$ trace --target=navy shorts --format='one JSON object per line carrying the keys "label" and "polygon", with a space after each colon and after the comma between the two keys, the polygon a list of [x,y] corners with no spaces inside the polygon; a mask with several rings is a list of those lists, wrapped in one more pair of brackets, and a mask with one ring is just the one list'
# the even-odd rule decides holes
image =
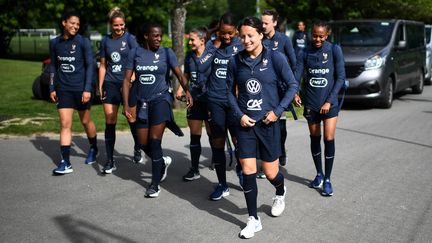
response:
{"label": "navy shorts", "polygon": [[196,100],[193,101],[193,106],[189,109],[187,111],[187,116],[186,116],[188,120],[202,120],[207,121],[209,117],[208,112],[207,106],[207,102],[200,101]]}
{"label": "navy shorts", "polygon": [[110,82],[108,82],[104,81],[102,88],[102,97],[104,97],[104,98],[101,103],[109,104],[118,105],[122,103],[122,83]]}
{"label": "navy shorts", "polygon": [[90,98],[90,101],[84,104],[80,101],[82,101],[82,96],[83,92],[81,91],[56,91],[57,96],[58,100],[57,105],[57,109],[68,108],[72,108],[79,111],[88,110],[90,110],[92,103],[93,97]]}
{"label": "navy shorts", "polygon": [[172,114],[171,105],[167,100],[161,99],[160,99],[148,102],[148,118],[147,122],[144,122],[139,119],[138,118],[139,107],[137,105],[137,112],[136,116],[137,118],[136,123],[136,127],[139,128],[148,128],[151,126],[160,124],[167,121],[172,120]]}
{"label": "navy shorts", "polygon": [[232,113],[232,112],[227,103],[223,102],[219,102],[209,101],[207,105],[209,116],[209,122],[211,133],[213,138],[222,138],[226,137],[227,132],[226,132],[228,127],[239,125],[239,121],[236,121]]}
{"label": "navy shorts", "polygon": [[320,114],[318,110],[318,112],[306,107],[305,106],[304,111],[303,115],[308,122],[308,124],[314,124],[319,123],[324,120],[335,117],[337,117],[339,112],[339,108],[337,106],[335,107],[331,107],[328,113],[326,114]]}
{"label": "navy shorts", "polygon": [[244,128],[239,126],[237,129],[237,137],[239,153],[239,156],[241,159],[246,158],[255,158],[263,160],[261,161],[271,162],[276,160],[281,156],[280,135],[280,127],[279,122],[271,123],[267,125],[259,120],[253,127]]}

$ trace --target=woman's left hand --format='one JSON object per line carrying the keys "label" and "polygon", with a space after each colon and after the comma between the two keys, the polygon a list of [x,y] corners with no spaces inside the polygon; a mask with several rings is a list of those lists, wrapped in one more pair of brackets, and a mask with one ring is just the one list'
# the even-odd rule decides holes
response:
{"label": "woman's left hand", "polygon": [[266,124],[269,124],[273,122],[276,122],[278,118],[278,116],[276,116],[276,115],[273,111],[269,111],[266,115],[264,119],[263,118],[263,122]]}
{"label": "woman's left hand", "polygon": [[91,92],[85,91],[84,91],[82,95],[82,103],[84,104],[90,101],[91,96]]}
{"label": "woman's left hand", "polygon": [[189,108],[193,106],[193,100],[192,96],[189,91],[186,91],[186,100],[187,108]]}
{"label": "woman's left hand", "polygon": [[325,102],[323,106],[322,106],[320,110],[320,114],[326,114],[328,113],[331,106],[331,103],[327,102]]}

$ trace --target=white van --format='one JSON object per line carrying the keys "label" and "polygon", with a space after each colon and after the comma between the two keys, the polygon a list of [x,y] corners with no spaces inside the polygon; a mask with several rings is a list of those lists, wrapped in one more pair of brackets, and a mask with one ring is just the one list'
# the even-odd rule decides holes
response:
{"label": "white van", "polygon": [[431,84],[432,74],[432,25],[425,25],[426,41],[426,61],[425,80],[425,84]]}

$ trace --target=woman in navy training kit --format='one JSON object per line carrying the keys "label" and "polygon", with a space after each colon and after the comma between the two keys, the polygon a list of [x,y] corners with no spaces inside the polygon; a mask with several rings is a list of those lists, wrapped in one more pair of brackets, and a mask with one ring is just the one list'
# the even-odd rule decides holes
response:
{"label": "woman in navy training kit", "polygon": [[54,39],[50,43],[50,55],[52,63],[50,67],[50,97],[53,102],[57,102],[57,106],[60,122],[60,143],[62,159],[59,165],[53,172],[55,174],[67,174],[73,172],[70,160],[70,152],[72,136],[72,121],[74,110],[78,110],[80,120],[84,128],[90,143],[90,148],[85,163],[90,164],[94,163],[98,152],[96,134],[96,129],[91,117],[90,109],[92,101],[92,84],[93,70],[94,66],[92,48],[89,40],[77,33],[80,27],[80,18],[78,14],[73,12],[66,12],[62,18],[61,24],[63,29],[62,34]]}
{"label": "woman in navy training kit", "polygon": [[[262,168],[268,180],[276,188],[276,195],[273,199],[271,213],[274,217],[281,215],[285,207],[284,199],[286,192],[283,175],[279,170],[279,163],[278,159],[281,154],[280,141],[280,129],[278,119],[291,102],[297,90],[298,86],[293,74],[284,55],[279,52],[266,47],[262,43],[264,36],[262,23],[257,17],[246,17],[239,26],[240,36],[245,49],[229,61],[227,80],[230,89],[229,102],[240,125],[236,134],[238,143],[240,161],[243,172],[243,188],[249,215],[247,226],[239,232],[241,238],[252,238],[254,234],[262,229],[260,218],[257,215],[257,197],[258,191],[256,177],[257,167],[256,163],[257,158],[262,159]],[[284,82],[288,88],[283,97],[279,97],[278,86],[279,82]]]}
{"label": "woman in navy training kit", "polygon": [[[205,88],[205,83],[210,73],[210,67],[203,73],[198,72],[198,66],[199,58],[207,55],[205,48],[207,32],[206,27],[201,27],[192,29],[189,34],[189,45],[192,51],[186,56],[185,60],[184,73],[186,80],[190,80],[189,88],[193,98],[194,104],[191,108],[187,110],[187,119],[191,135],[190,142],[191,164],[191,168],[183,178],[186,181],[191,181],[200,178],[199,167],[199,160],[201,153],[201,145],[200,141],[201,137],[203,120],[208,134],[210,134],[208,120],[207,102]],[[183,100],[183,90],[180,85],[176,94],[176,99]]]}
{"label": "woman in navy training kit", "polygon": [[221,18],[219,22],[219,27],[217,31],[217,37],[214,41],[210,41],[205,45],[210,53],[200,59],[199,72],[203,73],[207,68],[211,67],[211,71],[209,79],[207,83],[207,90],[209,117],[209,121],[211,133],[212,160],[215,168],[218,180],[218,184],[210,196],[210,199],[215,201],[220,199],[229,195],[229,188],[226,179],[226,157],[224,149],[227,132],[229,128],[235,144],[235,131],[232,129],[234,124],[231,110],[228,103],[227,92],[228,94],[226,79],[227,66],[230,58],[244,49],[238,37],[233,15],[229,13],[225,13]]}
{"label": "woman in navy training kit", "polygon": [[[152,180],[145,194],[148,197],[158,197],[160,190],[159,183],[165,179],[168,166],[171,162],[171,157],[163,157],[161,142],[164,131],[167,124],[173,121],[173,117],[171,108],[172,102],[172,97],[169,92],[169,82],[167,74],[171,68],[186,92],[186,100],[188,107],[192,106],[192,98],[188,90],[187,84],[187,80],[185,80],[177,62],[177,58],[172,50],[167,48],[160,48],[162,37],[162,29],[160,25],[151,23],[143,26],[143,40],[141,45],[131,50],[128,59],[125,76],[122,89],[125,114],[128,118],[132,117],[133,107],[136,106],[137,124],[136,123],[138,139],[141,149],[152,159]],[[129,86],[133,72],[135,72],[137,86],[134,92],[129,93]]]}
{"label": "woman in navy training kit", "polygon": [[[121,91],[127,60],[128,53],[138,45],[134,36],[125,31],[125,16],[117,6],[109,12],[108,16],[111,27],[112,33],[106,36],[102,40],[100,50],[99,85],[100,98],[103,104],[106,122],[105,131],[105,141],[107,160],[102,172],[109,174],[116,169],[115,162],[113,158],[113,154],[116,137],[116,129],[117,117],[119,106],[122,101],[122,95]],[[138,163],[143,161],[137,141],[136,134],[135,121],[129,123],[134,140],[134,156],[133,161]]]}
{"label": "woman in navy training kit", "polygon": [[[329,28],[327,24],[323,22],[318,22],[313,25],[312,36],[312,43],[298,54],[299,59],[296,71],[296,79],[300,82],[304,70],[304,85],[302,89],[303,102],[304,106],[304,116],[307,120],[311,139],[310,147],[317,174],[314,180],[311,182],[310,187],[317,189],[323,187],[322,196],[330,196],[334,194],[330,180],[335,153],[335,133],[338,114],[340,108],[338,105],[338,95],[339,91],[344,84],[345,78],[344,60],[341,48],[326,41],[328,34]],[[320,142],[321,138],[321,121],[323,121],[324,130],[325,164],[325,174],[322,169],[321,146]],[[295,104],[299,107],[302,103],[302,99],[297,94],[295,100]]]}

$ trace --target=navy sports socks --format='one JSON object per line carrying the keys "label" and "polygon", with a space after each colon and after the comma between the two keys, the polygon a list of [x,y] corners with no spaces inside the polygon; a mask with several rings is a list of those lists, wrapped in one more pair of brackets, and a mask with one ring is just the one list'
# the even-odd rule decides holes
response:
{"label": "navy sports socks", "polygon": [[154,139],[150,139],[149,142],[148,148],[151,152],[152,166],[152,183],[156,185],[160,183],[161,178],[161,174],[163,159],[163,155],[161,145],[161,140]]}
{"label": "navy sports socks", "polygon": [[137,135],[136,126],[136,122],[130,123],[132,122],[128,122],[130,129],[132,135],[134,140],[134,148],[135,150],[139,150],[140,147],[137,139],[138,139]]}
{"label": "navy sports socks", "polygon": [[61,147],[60,145],[61,151],[61,155],[63,160],[67,162],[70,162],[70,151],[71,145],[62,145]]}
{"label": "navy sports socks", "polygon": [[226,160],[224,148],[212,148],[212,158],[215,168],[219,183],[225,186],[226,186]]}
{"label": "navy sports socks", "polygon": [[191,134],[190,146],[191,160],[192,168],[198,171],[199,161],[199,160],[201,153],[201,142],[200,144],[201,135],[197,135]]}
{"label": "navy sports socks", "polygon": [[283,177],[282,173],[278,172],[278,173],[274,179],[272,180],[268,180],[276,189],[276,195],[281,196],[283,195],[285,191],[284,188],[284,175]]}
{"label": "navy sports socks", "polygon": [[116,139],[116,124],[107,124],[106,122],[105,131],[105,142],[107,158],[109,161],[113,161],[113,155],[114,147]]}
{"label": "navy sports socks", "polygon": [[323,174],[322,166],[321,151],[321,143],[320,145],[321,136],[314,136],[310,135],[310,139],[311,141],[310,146],[313,159],[317,173],[318,174]]}
{"label": "navy sports socks", "polygon": [[243,175],[243,189],[248,211],[249,216],[254,216],[256,220],[257,218],[258,220],[257,211],[257,197],[258,191],[256,179],[256,173],[252,173],[254,174],[247,175]]}
{"label": "navy sports socks", "polygon": [[90,144],[90,148],[94,149],[97,153],[98,150],[97,145],[97,134],[96,136],[92,138],[88,137],[88,140]]}
{"label": "navy sports socks", "polygon": [[280,128],[281,134],[281,156],[279,157],[286,157],[285,144],[287,136],[286,123],[286,119],[279,119]]}
{"label": "navy sports socks", "polygon": [[324,140],[325,150],[325,179],[330,179],[331,174],[334,160],[335,150],[335,143],[334,139],[332,140]]}

